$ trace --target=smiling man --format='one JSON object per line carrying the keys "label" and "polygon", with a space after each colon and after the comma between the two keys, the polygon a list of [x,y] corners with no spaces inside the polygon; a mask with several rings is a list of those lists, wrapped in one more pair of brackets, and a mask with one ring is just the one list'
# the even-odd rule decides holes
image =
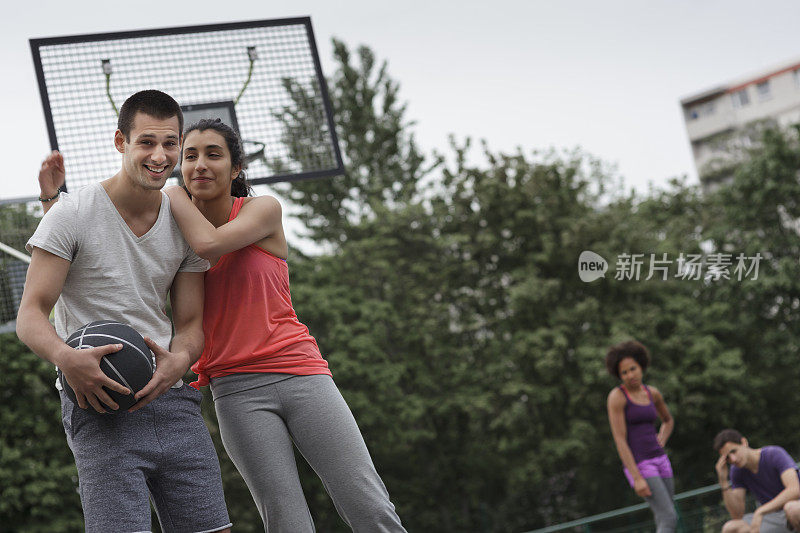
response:
{"label": "smiling man", "polygon": [[[76,394],[77,405],[61,391],[62,423],[78,469],[80,494],[87,532],[150,531],[150,501],[151,497],[163,532],[229,531],[230,524],[224,500],[218,459],[200,411],[201,393],[183,383],[182,377],[202,352],[203,276],[209,265],[189,248],[171,215],[168,197],[161,190],[179,158],[183,117],[179,105],[167,94],[151,90],[133,94],[121,107],[114,145],[122,155],[122,167],[113,177],[58,198],[58,188],[64,181],[63,159],[56,151],[43,162],[39,180],[46,213],[27,246],[32,255],[17,321],[17,336],[38,355],[58,366]],[[62,340],[84,324],[97,320],[113,320],[129,324],[144,336],[156,359],[156,369],[150,382],[135,395],[139,402],[128,412],[102,414],[118,408],[103,387],[127,394],[127,389],[104,375],[98,364],[103,355],[120,349],[121,345],[75,350]],[[165,312],[168,294],[172,309],[172,323]],[[55,306],[55,327],[47,318]]]}
{"label": "smiling man", "polygon": [[[715,467],[721,488],[725,505],[732,518],[723,525],[722,533],[755,533],[759,532],[780,533],[800,530],[800,480],[796,463],[781,446],[766,446],[756,449],[750,448],[747,439],[734,429],[725,429],[715,436],[713,447],[720,454]],[[752,513],[745,514],[745,491],[750,491],[758,501],[759,507]]]}

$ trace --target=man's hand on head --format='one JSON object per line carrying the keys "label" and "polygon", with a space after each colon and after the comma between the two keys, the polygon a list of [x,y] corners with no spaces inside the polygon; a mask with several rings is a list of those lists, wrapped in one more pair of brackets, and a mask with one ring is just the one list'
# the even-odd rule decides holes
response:
{"label": "man's hand on head", "polygon": [[728,480],[729,472],[729,467],[726,455],[720,455],[720,456],[716,463],[715,468],[720,484],[722,484]]}

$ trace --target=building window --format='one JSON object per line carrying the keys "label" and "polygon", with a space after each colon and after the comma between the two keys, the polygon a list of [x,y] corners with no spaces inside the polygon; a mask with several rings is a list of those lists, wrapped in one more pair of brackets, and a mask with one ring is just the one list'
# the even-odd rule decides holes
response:
{"label": "building window", "polygon": [[759,101],[763,101],[771,99],[771,96],[769,80],[756,84],[757,93],[759,98]]}
{"label": "building window", "polygon": [[735,92],[731,94],[733,105],[736,109],[737,108],[745,106],[749,104],[749,97],[746,89],[742,89]]}
{"label": "building window", "polygon": [[688,110],[688,115],[690,120],[694,120],[708,116],[714,113],[715,109],[715,105],[714,101],[710,101],[695,106]]}

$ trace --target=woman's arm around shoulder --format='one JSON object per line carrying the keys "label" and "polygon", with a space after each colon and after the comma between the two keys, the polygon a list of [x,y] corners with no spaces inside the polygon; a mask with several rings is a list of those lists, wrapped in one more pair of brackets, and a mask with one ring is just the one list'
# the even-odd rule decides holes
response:
{"label": "woman's arm around shoulder", "polygon": [[214,259],[226,254],[240,249],[274,235],[282,235],[282,209],[277,199],[271,196],[253,197],[247,201],[236,218],[218,227],[207,220],[192,202],[181,187],[171,187],[165,190],[170,199],[170,207],[174,217],[188,243],[197,254],[206,259]]}

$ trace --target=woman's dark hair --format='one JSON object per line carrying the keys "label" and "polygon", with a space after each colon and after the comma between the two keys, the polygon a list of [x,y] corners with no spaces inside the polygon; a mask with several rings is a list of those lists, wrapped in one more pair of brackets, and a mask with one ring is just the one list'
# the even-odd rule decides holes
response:
{"label": "woman's dark hair", "polygon": [[619,379],[619,362],[626,358],[632,358],[637,362],[644,372],[647,368],[650,362],[650,356],[649,352],[645,346],[634,339],[614,345],[609,348],[605,359],[606,367],[609,373]]}
{"label": "woman's dark hair", "polygon": [[713,449],[718,452],[728,442],[741,445],[743,437],[741,433],[734,429],[729,428],[721,431],[717,434],[713,442]]}
{"label": "woman's dark hair", "polygon": [[235,197],[245,197],[249,196],[251,192],[251,188],[247,180],[245,170],[246,164],[244,150],[239,135],[229,126],[218,119],[203,119],[189,126],[184,132],[184,141],[190,132],[195,131],[202,132],[208,130],[213,130],[220,134],[225,140],[231,156],[231,162],[233,167],[240,166],[240,171],[237,177],[231,182],[231,195]]}

